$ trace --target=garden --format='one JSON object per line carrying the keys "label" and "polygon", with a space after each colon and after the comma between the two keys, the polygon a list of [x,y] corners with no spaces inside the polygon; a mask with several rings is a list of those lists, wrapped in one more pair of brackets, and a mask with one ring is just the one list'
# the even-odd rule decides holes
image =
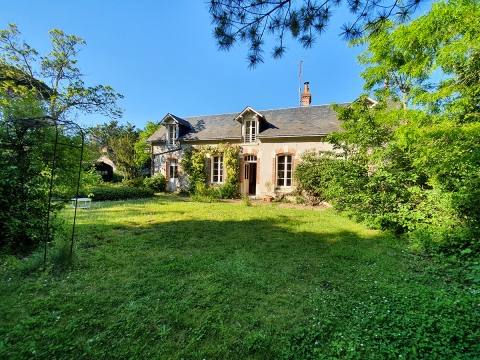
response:
{"label": "garden", "polygon": [[[69,258],[61,255],[61,239],[51,244],[49,261],[42,271],[43,254],[34,253],[22,259],[12,256],[3,256],[0,266],[0,358],[54,358],[263,359],[358,359],[401,358],[472,359],[480,357],[480,310],[479,291],[460,281],[458,270],[432,258],[411,253],[406,244],[387,234],[367,228],[338,215],[333,211],[254,202],[249,206],[241,201],[202,203],[183,196],[158,195],[153,198],[139,200],[92,202],[92,209],[77,209],[76,238],[72,268],[60,266]],[[73,208],[64,208],[58,216],[67,222],[73,217]]]}

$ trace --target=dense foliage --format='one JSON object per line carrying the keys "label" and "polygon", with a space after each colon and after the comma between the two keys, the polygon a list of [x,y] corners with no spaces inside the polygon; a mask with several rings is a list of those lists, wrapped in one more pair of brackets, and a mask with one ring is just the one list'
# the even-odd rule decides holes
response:
{"label": "dense foliage", "polygon": [[165,192],[167,187],[167,183],[165,177],[161,174],[156,174],[156,175],[149,177],[145,178],[143,183],[145,187],[146,187],[157,192]]}
{"label": "dense foliage", "polygon": [[237,145],[233,145],[228,143],[224,143],[216,146],[201,146],[184,148],[181,163],[182,170],[188,175],[188,180],[189,192],[194,195],[197,191],[197,187],[200,184],[206,184],[207,180],[207,155],[223,155],[223,164],[225,171],[225,178],[224,183],[215,193],[214,188],[207,190],[201,185],[198,193],[209,196],[216,193],[218,198],[229,198],[234,197],[238,194],[238,190],[240,169],[240,162],[239,155],[241,148]]}
{"label": "dense foliage", "polygon": [[135,144],[139,139],[139,134],[134,125],[128,124],[124,127],[123,127],[118,137],[114,137],[111,141],[111,148],[114,154],[114,160],[118,168],[126,180],[134,179],[139,176],[139,167],[137,166],[135,154]]}
{"label": "dense foliage", "polygon": [[[29,250],[43,241],[52,239],[55,231],[55,217],[58,210],[64,206],[64,201],[74,197],[76,193],[79,174],[82,178],[81,184],[85,185],[94,180],[92,172],[80,171],[81,145],[81,132],[71,133],[71,129],[59,126],[57,135],[55,124],[51,119],[43,118],[43,110],[41,102],[31,92],[21,97],[12,97],[0,92],[0,209],[0,246],[4,251],[21,253]],[[52,190],[50,203],[50,186]],[[55,149],[56,140],[58,144]]]}
{"label": "dense foliage", "polygon": [[[298,167],[296,177],[304,193],[331,202],[338,209],[343,210],[377,228],[391,230],[408,236],[414,248],[425,251],[446,253],[473,259],[471,265],[475,264],[475,257],[480,251],[480,208],[478,200],[480,193],[480,124],[479,120],[480,38],[480,3],[476,1],[453,0],[434,4],[430,12],[407,25],[386,27],[376,36],[367,37],[358,42],[368,45],[360,60],[367,67],[362,75],[366,81],[365,89],[374,91],[380,102],[373,108],[369,98],[363,97],[348,107],[334,106],[345,131],[332,134],[326,139],[335,145],[338,155],[305,153],[303,164]],[[443,75],[438,82],[433,75],[440,71]]]}
{"label": "dense foliage", "polygon": [[[70,120],[80,113],[99,113],[114,117],[121,115],[121,110],[116,105],[116,100],[122,97],[107,86],[85,87],[82,74],[77,66],[77,54],[86,43],[79,37],[64,34],[61,30],[54,29],[49,32],[52,47],[50,52],[42,56],[32,47],[19,39],[20,33],[15,25],[11,24],[8,30],[0,30],[0,217],[0,246],[2,251],[21,253],[27,252],[43,241],[51,241],[55,232],[54,220],[58,210],[64,206],[64,201],[76,195],[81,155],[82,131]],[[95,177],[90,171],[81,171],[82,182],[85,186],[90,178],[93,182]],[[91,160],[84,154],[83,160]],[[50,202],[50,187],[52,191]]]}
{"label": "dense foliage", "polygon": [[160,126],[152,122],[148,121],[144,129],[137,129],[133,124],[121,125],[117,120],[113,120],[108,123],[101,124],[87,128],[88,138],[87,144],[89,150],[97,156],[104,155],[114,162],[117,166],[118,170],[126,180],[131,180],[151,173],[151,146],[144,141],[155,132]]}
{"label": "dense foliage", "polygon": [[196,185],[201,183],[205,183],[207,179],[206,154],[198,149],[193,147],[185,147],[183,151],[182,157],[180,161],[180,165],[182,169],[182,171],[186,173],[188,177],[188,190],[190,194],[195,193]]}
{"label": "dense foliage", "polygon": [[74,117],[79,113],[86,114],[97,113],[115,118],[122,116],[122,110],[116,104],[117,100],[123,98],[121,94],[115,93],[112,87],[100,85],[85,87],[84,77],[77,65],[77,55],[87,43],[81,38],[74,35],[68,35],[57,29],[53,29],[48,32],[52,47],[50,52],[40,57],[38,50],[18,38],[22,35],[15,24],[9,24],[9,29],[0,31],[0,68],[3,72],[1,86],[17,96],[22,96],[26,89],[34,91],[36,97],[42,101],[45,114],[55,119],[66,119]]}
{"label": "dense foliage", "polygon": [[94,201],[108,201],[121,200],[134,199],[145,198],[154,196],[155,191],[151,189],[145,188],[141,188],[122,186],[94,186],[87,189],[88,193],[81,194],[85,197],[89,196]]}

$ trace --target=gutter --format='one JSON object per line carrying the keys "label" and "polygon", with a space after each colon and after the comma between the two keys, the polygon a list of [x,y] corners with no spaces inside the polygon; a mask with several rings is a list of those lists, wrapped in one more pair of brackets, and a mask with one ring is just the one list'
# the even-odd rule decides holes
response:
{"label": "gutter", "polygon": [[295,134],[277,135],[269,136],[263,135],[257,135],[257,138],[262,138],[266,139],[271,138],[276,138],[295,137],[323,137],[327,135],[327,133],[321,133],[319,134],[307,134],[303,135]]}
{"label": "gutter", "polygon": [[227,140],[239,140],[243,139],[241,137],[223,138],[219,137],[221,138],[211,138],[193,139],[185,139],[181,140],[184,142],[201,141],[210,141],[214,140],[218,141]]}

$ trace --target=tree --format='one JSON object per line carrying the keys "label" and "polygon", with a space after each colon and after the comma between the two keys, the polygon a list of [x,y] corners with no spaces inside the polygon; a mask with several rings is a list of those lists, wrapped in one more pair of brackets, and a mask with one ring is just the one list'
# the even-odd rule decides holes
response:
{"label": "tree", "polygon": [[[249,47],[248,56],[249,67],[254,67],[263,61],[263,52],[264,38],[267,34],[276,37],[276,44],[272,52],[272,58],[281,58],[286,50],[285,37],[289,33],[307,49],[314,45],[316,37],[325,31],[334,12],[333,8],[341,6],[343,0],[304,0],[300,1],[290,0],[256,0],[252,1],[240,0],[210,0],[209,11],[214,27],[214,37],[221,50],[229,50],[238,42],[247,43]],[[396,16],[399,21],[405,21],[409,16],[420,4],[421,0],[392,1],[386,4],[376,1],[346,0],[345,4],[348,10],[358,18],[352,23],[342,25],[342,36],[348,40],[357,38],[366,33],[375,33],[387,19]]]}
{"label": "tree", "polygon": [[86,142],[89,148],[96,156],[98,159],[98,154],[106,154],[113,161],[115,161],[115,154],[113,153],[112,144],[114,139],[118,138],[125,129],[125,126],[119,124],[117,120],[111,120],[110,123],[105,123],[90,127],[86,129],[87,137]]}
{"label": "tree", "polygon": [[139,175],[147,172],[151,165],[151,147],[144,141],[160,127],[152,122],[148,122],[143,130],[137,130],[132,124],[120,125],[117,120],[113,120],[108,123],[100,124],[87,129],[88,134],[87,139],[88,148],[95,154],[105,154],[109,159],[118,164],[121,171],[125,172],[128,178],[132,179]]}
{"label": "tree", "polygon": [[[382,33],[367,36],[357,41],[368,46],[360,61],[367,66],[362,75],[366,81],[366,89],[383,94],[383,100],[373,109],[361,98],[348,107],[335,107],[344,131],[329,135],[326,139],[346,156],[341,160],[310,155],[298,170],[303,172],[296,176],[303,188],[311,193],[326,197],[340,210],[345,210],[375,227],[405,233],[415,245],[426,250],[462,254],[478,254],[480,248],[478,223],[480,219],[480,207],[478,201],[480,194],[480,111],[480,5],[479,1],[451,0],[433,4],[430,11],[407,25],[385,26]],[[404,109],[397,109],[388,97],[396,94],[401,96]],[[326,169],[317,179],[312,180],[309,174],[315,174],[319,163]],[[385,78],[394,79],[387,90],[381,88]],[[443,74],[440,79],[432,75],[439,71]]]}
{"label": "tree", "polygon": [[[99,113],[113,117],[120,116],[122,111],[115,103],[122,96],[113,92],[113,88],[106,86],[85,87],[77,63],[76,56],[85,42],[80,38],[54,29],[49,32],[52,43],[52,50],[46,56],[39,56],[38,52],[26,43],[17,41],[20,33],[15,25],[11,24],[9,30],[0,30],[0,209],[0,234],[1,232],[0,246],[8,251],[19,252],[30,250],[42,241],[52,241],[54,232],[46,218],[53,219],[64,204],[60,202],[50,203],[50,188],[54,199],[61,200],[69,199],[75,195],[80,157],[78,149],[82,142],[81,134],[72,132],[67,126],[62,126],[80,113]],[[86,172],[81,172],[82,177],[88,176]]]}
{"label": "tree", "polygon": [[[117,100],[123,97],[108,86],[98,85],[91,87],[86,87],[83,81],[83,75],[77,65],[77,56],[82,46],[86,44],[84,40],[74,35],[66,35],[62,30],[54,29],[49,31],[52,47],[51,52],[44,56],[40,56],[36,50],[25,42],[20,42],[18,39],[21,34],[15,24],[10,24],[8,30],[0,30],[0,66],[3,74],[3,78],[0,84],[5,90],[18,96],[22,96],[28,89],[35,90],[37,98],[42,100],[45,108],[45,114],[54,119],[70,119],[80,113],[86,114],[97,113],[115,118],[122,116],[122,110],[116,104]],[[45,84],[39,88],[39,84]]]}
{"label": "tree", "polygon": [[[395,101],[400,101],[404,110],[406,110],[409,103],[414,95],[422,92],[428,87],[423,85],[432,74],[424,69],[431,67],[432,56],[429,52],[421,51],[416,46],[404,46],[403,40],[405,36],[404,31],[398,31],[393,23],[387,21],[383,25],[376,33],[367,35],[361,38],[350,41],[351,46],[367,45],[367,49],[357,58],[358,64],[366,66],[360,75],[365,82],[364,89],[369,92],[373,91],[376,98],[389,99]],[[415,59],[415,66],[412,62],[411,59]],[[419,65],[423,64],[423,69]]]}
{"label": "tree", "polygon": [[[140,171],[149,170],[151,167],[151,146],[145,142],[147,138],[151,136],[154,132],[158,130],[160,126],[152,122],[148,121],[144,129],[139,131],[139,135],[138,140],[134,145],[135,153],[135,161],[136,165]],[[150,174],[150,171],[147,172]]]}
{"label": "tree", "polygon": [[[76,195],[80,162],[81,134],[63,126],[55,126],[55,122],[44,116],[42,102],[38,100],[34,91],[25,92],[23,96],[12,96],[0,90],[0,206],[1,210],[0,215],[0,248],[9,252],[23,253],[45,240],[51,241],[57,225],[55,218],[58,210],[64,206],[64,202],[56,201],[50,204],[50,194],[53,199],[70,199]],[[88,177],[88,173],[81,171],[82,178]]]}
{"label": "tree", "polygon": [[136,162],[136,158],[135,145],[139,138],[139,134],[134,125],[128,123],[121,131],[118,137],[111,139],[111,145],[117,166],[123,173],[126,180],[130,180],[136,178],[140,172]]}

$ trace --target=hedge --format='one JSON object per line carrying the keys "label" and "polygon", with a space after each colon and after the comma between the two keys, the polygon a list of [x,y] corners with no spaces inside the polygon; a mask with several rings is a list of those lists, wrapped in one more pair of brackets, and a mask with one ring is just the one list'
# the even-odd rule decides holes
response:
{"label": "hedge", "polygon": [[88,197],[92,197],[96,201],[119,200],[133,199],[150,197],[154,196],[154,191],[150,189],[142,188],[138,188],[106,186],[99,186],[97,187],[93,187],[88,189]]}

